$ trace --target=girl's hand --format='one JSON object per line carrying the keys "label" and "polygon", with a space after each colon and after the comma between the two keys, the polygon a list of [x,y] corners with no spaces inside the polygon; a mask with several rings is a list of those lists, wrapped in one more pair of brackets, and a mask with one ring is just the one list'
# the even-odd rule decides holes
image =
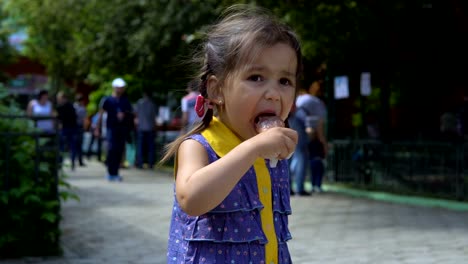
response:
{"label": "girl's hand", "polygon": [[294,151],[298,141],[298,135],[296,131],[292,129],[288,128],[278,127],[273,127],[249,139],[246,143],[254,145],[258,157],[269,159],[275,157],[279,159],[285,159],[289,157]]}

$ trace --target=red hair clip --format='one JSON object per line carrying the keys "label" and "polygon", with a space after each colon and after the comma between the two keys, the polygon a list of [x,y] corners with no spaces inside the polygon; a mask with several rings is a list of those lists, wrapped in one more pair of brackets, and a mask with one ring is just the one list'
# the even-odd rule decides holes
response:
{"label": "red hair clip", "polygon": [[196,100],[195,109],[196,112],[199,117],[202,118],[204,117],[208,109],[212,109],[213,107],[209,99],[204,98],[202,95],[198,95]]}

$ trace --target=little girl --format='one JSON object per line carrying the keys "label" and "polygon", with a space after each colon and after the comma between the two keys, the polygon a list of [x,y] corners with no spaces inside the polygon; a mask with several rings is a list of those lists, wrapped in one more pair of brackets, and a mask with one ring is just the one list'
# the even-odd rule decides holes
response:
{"label": "little girl", "polygon": [[[220,22],[211,29],[200,56],[202,62],[199,91],[201,95],[197,99],[196,109],[202,121],[198,126],[169,145],[163,163],[175,154],[175,195],[168,246],[167,263],[292,263],[286,242],[292,238],[288,229],[288,216],[291,212],[288,166],[287,159],[294,150],[297,143],[297,134],[294,130],[283,127],[275,127],[262,131],[257,127],[260,121],[270,118],[286,119],[294,101],[298,76],[301,68],[301,52],[297,37],[290,29],[276,20],[263,9],[231,9]],[[280,160],[276,166],[272,160]]]}

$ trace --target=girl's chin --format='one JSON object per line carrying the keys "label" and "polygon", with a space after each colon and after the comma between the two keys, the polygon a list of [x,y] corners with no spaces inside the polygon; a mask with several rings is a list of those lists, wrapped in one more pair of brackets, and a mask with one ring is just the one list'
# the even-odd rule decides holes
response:
{"label": "girl's chin", "polygon": [[241,134],[237,134],[238,137],[243,141],[244,141],[256,136],[259,133],[255,133],[257,132],[253,130],[254,131],[249,131],[246,133]]}

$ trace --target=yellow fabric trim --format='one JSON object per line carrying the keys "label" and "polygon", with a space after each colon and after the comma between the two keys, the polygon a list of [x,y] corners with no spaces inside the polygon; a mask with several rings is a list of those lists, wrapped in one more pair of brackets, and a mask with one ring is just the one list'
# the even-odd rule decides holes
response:
{"label": "yellow fabric trim", "polygon": [[[264,207],[260,212],[262,227],[268,241],[265,247],[265,263],[269,264],[274,263],[278,263],[278,244],[273,219],[272,197],[270,175],[264,159],[258,158],[254,164],[254,168],[256,175],[259,198]],[[201,133],[219,157],[223,157],[230,151],[242,142],[231,130],[215,117],[214,116],[209,127]]]}
{"label": "yellow fabric trim", "polygon": [[277,259],[278,255],[278,247],[276,234],[273,219],[272,197],[271,192],[271,186],[270,175],[268,170],[264,159],[259,158],[254,162],[254,167],[257,178],[257,184],[259,195],[260,200],[264,206],[263,210],[260,211],[261,220],[262,224],[262,228],[268,240],[265,248],[266,252],[265,253],[266,263],[278,263]]}

